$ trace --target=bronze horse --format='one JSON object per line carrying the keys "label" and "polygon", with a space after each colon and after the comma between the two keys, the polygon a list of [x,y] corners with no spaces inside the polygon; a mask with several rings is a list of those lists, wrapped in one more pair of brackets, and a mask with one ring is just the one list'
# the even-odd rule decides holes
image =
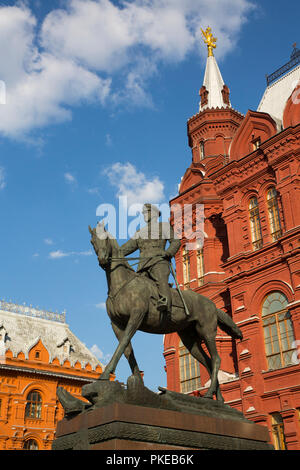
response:
{"label": "bronze horse", "polygon": [[[123,353],[128,361],[132,372],[136,377],[142,378],[134,355],[131,340],[137,330],[155,334],[165,334],[177,332],[184,345],[194,358],[205,366],[211,376],[211,383],[205,397],[212,399],[215,394],[217,400],[224,402],[218,383],[218,373],[221,360],[218,354],[215,340],[218,327],[235,339],[242,339],[242,333],[227,313],[217,308],[211,300],[191,290],[186,290],[182,293],[190,314],[186,315],[182,301],[176,289],[172,289],[172,310],[170,314],[158,311],[156,307],[156,301],[158,297],[158,288],[152,280],[135,272],[124,257],[120,255],[120,248],[117,242],[105,229],[103,224],[99,224],[97,229],[88,228],[92,236],[91,242],[97,255],[100,267],[106,271],[108,290],[108,296],[106,306],[113,330],[118,340],[119,344],[99,380],[108,380],[110,376],[115,370]],[[203,341],[210,356],[204,351],[202,345]]]}

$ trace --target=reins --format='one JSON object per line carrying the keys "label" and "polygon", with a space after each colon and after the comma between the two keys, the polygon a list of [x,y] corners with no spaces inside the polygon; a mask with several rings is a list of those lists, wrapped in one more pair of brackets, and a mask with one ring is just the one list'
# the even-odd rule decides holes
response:
{"label": "reins", "polygon": [[[131,266],[137,265],[140,260],[149,260],[155,258],[164,258],[160,255],[158,255],[154,257],[131,257],[127,258],[123,257],[110,257],[108,258],[110,262],[110,263],[114,261],[125,261],[129,260],[134,261],[139,261]],[[169,261],[170,267],[171,267],[171,271],[173,275],[179,295],[183,304],[182,306],[176,305],[172,305],[175,307],[179,308],[183,308],[188,316],[190,315],[186,304],[184,300],[176,279],[176,275],[173,269],[173,267],[171,261]],[[108,294],[108,296],[112,301],[113,302],[116,297],[124,287],[128,285],[133,279],[136,279],[136,276],[133,276],[133,277],[124,283],[117,291],[114,295]],[[133,272],[136,274],[134,270]]]}
{"label": "reins", "polygon": [[110,262],[117,261],[137,261],[137,263],[134,263],[130,266],[134,266],[137,265],[140,260],[148,260],[159,257],[164,258],[160,255],[156,255],[158,256],[150,257],[114,257],[110,257],[108,258]]}
{"label": "reins", "polygon": [[[155,257],[130,257],[131,258],[119,257],[110,257],[108,258],[110,263],[114,261],[118,261],[137,260],[138,262],[142,259],[145,260],[149,260],[155,258]],[[122,289],[127,285],[134,279],[136,279],[136,276],[133,276],[133,277],[124,283],[117,291],[114,295],[108,294],[108,297],[113,301]],[[161,257],[163,256],[159,255],[157,257]],[[120,265],[117,265],[113,270],[114,269]],[[139,263],[135,263],[133,266]],[[135,271],[132,272],[136,274],[137,275],[135,272]]]}

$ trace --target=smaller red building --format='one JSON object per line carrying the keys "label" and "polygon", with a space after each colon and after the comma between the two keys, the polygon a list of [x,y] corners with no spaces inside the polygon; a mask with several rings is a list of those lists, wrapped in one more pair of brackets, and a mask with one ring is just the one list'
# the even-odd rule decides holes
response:
{"label": "smaller red building", "polygon": [[[211,54],[207,60],[204,82],[200,92],[201,99],[199,113],[188,120],[188,136],[193,159],[181,182],[178,196],[170,202],[171,206],[193,204],[192,224],[196,223],[196,204],[204,204],[204,229],[206,236],[203,246],[190,250],[187,240],[183,238],[181,250],[176,255],[178,281],[182,289],[190,288],[210,298],[230,315],[243,332],[244,340],[235,342],[220,330],[217,339],[217,347],[222,360],[219,378],[225,402],[243,412],[248,419],[269,427],[275,447],[279,449],[300,449],[300,367],[299,363],[300,337],[300,89],[300,51],[295,49],[288,65],[268,77],[268,85],[257,111],[249,110],[245,117],[231,107],[228,88],[224,83],[215,59]],[[210,380],[208,374],[185,350],[176,334],[165,336],[164,349],[168,389],[203,396]]]}
{"label": "smaller red building", "polygon": [[71,331],[65,321],[65,315],[40,310],[8,302],[0,301],[0,450],[51,450],[52,442],[55,437],[57,422],[63,419],[64,411],[57,397],[56,392],[58,386],[62,387],[76,397],[82,399],[81,392],[82,386],[97,379],[102,372],[103,367],[97,359]]}

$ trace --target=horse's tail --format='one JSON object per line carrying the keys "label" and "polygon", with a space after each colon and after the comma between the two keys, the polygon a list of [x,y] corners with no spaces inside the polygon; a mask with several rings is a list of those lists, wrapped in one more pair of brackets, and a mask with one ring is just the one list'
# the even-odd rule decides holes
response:
{"label": "horse's tail", "polygon": [[217,319],[218,325],[222,330],[233,338],[242,340],[243,339],[243,335],[241,331],[233,321],[230,316],[223,311],[219,309],[217,309]]}

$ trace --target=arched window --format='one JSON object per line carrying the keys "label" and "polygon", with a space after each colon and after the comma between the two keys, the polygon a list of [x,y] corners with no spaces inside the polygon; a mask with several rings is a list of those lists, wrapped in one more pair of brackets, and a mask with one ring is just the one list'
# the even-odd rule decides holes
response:
{"label": "arched window", "polygon": [[264,334],[265,350],[269,369],[277,369],[293,363],[293,354],[295,350],[295,341],[292,322],[290,313],[287,308],[288,300],[284,294],[280,292],[273,292],[265,298],[262,308],[262,317]]}
{"label": "arched window", "polygon": [[273,241],[276,241],[282,234],[279,211],[277,195],[277,192],[274,186],[268,190],[267,195],[267,203],[269,219],[271,235]]}
{"label": "arched window", "polygon": [[38,445],[36,440],[32,439],[29,439],[24,442],[23,450],[38,450]]}
{"label": "arched window", "polygon": [[190,287],[190,263],[189,254],[185,247],[184,247],[182,252],[183,266],[183,279],[185,289]]}
{"label": "arched window", "polygon": [[28,395],[25,410],[25,417],[28,418],[41,419],[42,403],[42,399],[40,393],[37,391],[31,391]]}
{"label": "arched window", "polygon": [[282,417],[280,413],[274,413],[271,415],[272,425],[272,430],[274,446],[275,450],[286,450],[285,438],[284,433],[284,426]]}
{"label": "arched window", "polygon": [[249,216],[250,220],[251,236],[253,249],[256,250],[261,248],[263,244],[262,241],[262,236],[260,218],[259,212],[258,201],[256,197],[252,197],[249,203]]}
{"label": "arched window", "polygon": [[188,351],[180,340],[179,347],[179,355],[180,377],[180,389],[181,393],[188,393],[197,390],[201,387],[200,374],[200,368],[199,363]]}

